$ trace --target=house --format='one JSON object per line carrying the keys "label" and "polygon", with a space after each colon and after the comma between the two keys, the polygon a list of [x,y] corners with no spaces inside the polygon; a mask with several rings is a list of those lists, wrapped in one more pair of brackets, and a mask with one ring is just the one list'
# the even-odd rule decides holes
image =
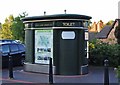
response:
{"label": "house", "polygon": [[104,24],[101,19],[98,23],[94,22],[90,28],[88,29],[90,33],[95,32],[100,32],[102,29],[104,25]]}
{"label": "house", "polygon": [[89,35],[89,41],[94,40],[92,39],[97,39],[96,36],[97,33],[101,31],[104,25],[101,19],[98,23],[94,22],[88,29]]}
{"label": "house", "polygon": [[102,41],[106,43],[113,44],[117,43],[117,40],[114,33],[115,33],[116,26],[118,26],[118,21],[119,23],[120,19],[116,19],[112,25],[106,25],[100,32],[96,34],[96,38],[101,40]]}

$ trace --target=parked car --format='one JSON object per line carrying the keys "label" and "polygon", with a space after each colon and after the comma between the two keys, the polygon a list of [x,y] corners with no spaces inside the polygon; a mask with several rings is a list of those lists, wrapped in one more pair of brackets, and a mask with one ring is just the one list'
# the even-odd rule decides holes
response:
{"label": "parked car", "polygon": [[1,58],[2,62],[2,68],[7,67],[8,67],[9,63],[9,55],[12,56],[13,66],[23,65],[25,58],[25,46],[23,44],[17,43],[0,43],[0,55],[2,56],[0,56],[2,59]]}
{"label": "parked car", "polygon": [[2,39],[1,41],[0,39],[0,43],[21,43],[21,41],[20,40],[16,40],[6,39]]}

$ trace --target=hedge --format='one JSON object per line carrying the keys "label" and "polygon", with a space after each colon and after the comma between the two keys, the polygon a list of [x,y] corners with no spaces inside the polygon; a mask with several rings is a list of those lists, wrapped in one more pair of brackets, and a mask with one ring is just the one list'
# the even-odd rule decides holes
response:
{"label": "hedge", "polygon": [[118,44],[112,44],[104,43],[101,41],[97,40],[93,40],[93,41],[89,43],[89,56],[90,54],[89,59],[89,64],[92,65],[103,66],[104,64],[104,59],[107,57],[109,61],[109,66],[111,66],[118,67],[116,66],[120,65],[120,45]]}

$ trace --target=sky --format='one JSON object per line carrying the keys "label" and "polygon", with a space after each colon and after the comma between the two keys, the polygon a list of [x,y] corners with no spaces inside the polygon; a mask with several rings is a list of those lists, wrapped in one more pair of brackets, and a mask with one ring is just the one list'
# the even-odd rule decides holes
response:
{"label": "sky", "polygon": [[92,22],[102,20],[104,22],[108,22],[110,20],[116,20],[114,19],[118,18],[118,3],[120,0],[2,0],[0,3],[0,22],[3,23],[6,17],[7,17],[12,14],[15,17],[24,12],[27,12],[28,14],[28,16],[40,16],[44,15],[44,11],[46,11],[46,15],[59,14],[64,14],[64,10],[68,10],[65,12],[68,14],[78,14],[91,16],[92,18],[91,20]]}

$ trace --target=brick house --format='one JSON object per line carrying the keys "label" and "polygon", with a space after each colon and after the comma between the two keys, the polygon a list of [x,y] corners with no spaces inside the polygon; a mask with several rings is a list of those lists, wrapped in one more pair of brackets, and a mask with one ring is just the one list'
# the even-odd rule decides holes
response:
{"label": "brick house", "polygon": [[104,24],[101,19],[97,24],[95,21],[89,29],[88,28],[89,32],[100,32],[102,29],[104,25]]}
{"label": "brick house", "polygon": [[96,34],[96,38],[101,40],[102,41],[106,43],[113,44],[117,43],[117,40],[114,33],[116,28],[117,25],[118,27],[118,22],[120,19],[116,19],[112,25],[108,25],[104,26],[104,27],[100,32]]}

